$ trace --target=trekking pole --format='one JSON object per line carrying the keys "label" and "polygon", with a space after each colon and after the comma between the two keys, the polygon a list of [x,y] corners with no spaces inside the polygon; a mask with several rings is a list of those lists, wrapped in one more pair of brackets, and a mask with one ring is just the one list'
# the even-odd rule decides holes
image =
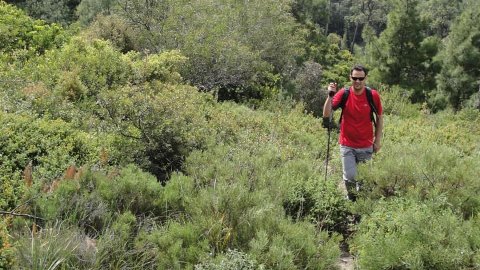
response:
{"label": "trekking pole", "polygon": [[[330,141],[332,125],[333,110],[330,110],[330,113],[328,119],[327,131],[328,135],[327,144],[327,152],[325,164],[325,182],[327,181],[328,163],[330,156],[329,158],[330,146]],[[335,95],[335,92],[333,91],[329,91],[328,94],[331,98]]]}
{"label": "trekking pole", "polygon": [[329,158],[330,146],[331,128],[332,117],[332,113],[331,112],[328,121],[327,131],[328,135],[327,146],[327,151],[325,165],[325,182],[327,181],[328,163],[330,156]]}

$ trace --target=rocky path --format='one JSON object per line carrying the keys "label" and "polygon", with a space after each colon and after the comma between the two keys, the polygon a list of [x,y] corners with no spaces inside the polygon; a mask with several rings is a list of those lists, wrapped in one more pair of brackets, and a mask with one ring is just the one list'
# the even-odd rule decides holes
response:
{"label": "rocky path", "polygon": [[354,270],[354,261],[353,256],[346,252],[343,252],[339,260],[338,265],[340,270]]}

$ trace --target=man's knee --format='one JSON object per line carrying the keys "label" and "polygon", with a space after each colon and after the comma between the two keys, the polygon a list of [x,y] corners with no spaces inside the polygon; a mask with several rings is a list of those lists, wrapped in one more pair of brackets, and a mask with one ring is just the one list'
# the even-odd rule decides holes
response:
{"label": "man's knee", "polygon": [[356,174],[355,170],[348,170],[348,169],[344,171],[343,177],[345,182],[355,182],[355,178]]}

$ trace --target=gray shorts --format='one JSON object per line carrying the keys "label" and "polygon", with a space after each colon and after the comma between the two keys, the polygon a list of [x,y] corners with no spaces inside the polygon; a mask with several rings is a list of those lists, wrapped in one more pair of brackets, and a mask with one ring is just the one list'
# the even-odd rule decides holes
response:
{"label": "gray shorts", "polygon": [[357,171],[357,164],[360,162],[364,162],[372,158],[373,150],[373,146],[366,148],[353,148],[341,145],[340,148],[343,170],[343,180],[346,182],[355,183],[355,178]]}

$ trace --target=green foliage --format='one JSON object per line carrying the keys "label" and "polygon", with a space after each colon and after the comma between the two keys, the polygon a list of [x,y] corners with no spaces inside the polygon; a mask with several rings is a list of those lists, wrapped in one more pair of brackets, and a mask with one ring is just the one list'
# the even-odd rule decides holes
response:
{"label": "green foliage", "polygon": [[[380,92],[381,97],[382,105],[384,115],[386,115],[387,120],[391,118],[396,119],[395,116],[403,120],[417,117],[421,114],[420,107],[416,104],[411,104],[410,99],[409,91],[397,86],[388,87],[384,85],[380,85],[380,87],[375,89]],[[389,125],[389,123],[386,124]]]}
{"label": "green foliage", "polygon": [[[112,169],[109,173],[97,172],[85,169],[78,178],[73,180],[61,179],[53,189],[47,193],[40,191],[31,200],[32,207],[37,216],[45,218],[47,224],[61,220],[65,226],[74,226],[88,235],[97,239],[94,246],[96,255],[88,260],[91,269],[119,268],[143,269],[147,265],[168,265],[175,264],[181,251],[176,248],[177,236],[188,232],[189,227],[176,227],[179,231],[172,232],[172,239],[160,232],[165,242],[159,246],[172,256],[156,258],[158,254],[152,252],[152,248],[157,242],[155,232],[166,229],[160,225],[167,221],[172,222],[185,216],[185,208],[187,203],[192,196],[193,187],[185,176],[177,175],[163,188],[156,178],[150,174],[143,172],[134,166],[128,166],[120,170]],[[193,264],[206,248],[202,248],[189,255]],[[199,233],[188,234],[190,245],[197,245],[196,238]],[[88,257],[90,250],[78,250],[78,256]],[[77,267],[81,267],[81,261],[72,262]],[[163,246],[169,243],[175,246]]]}
{"label": "green foliage", "polygon": [[170,172],[181,168],[184,157],[192,150],[201,146],[208,131],[201,127],[205,124],[204,112],[197,110],[197,108],[208,108],[207,97],[197,92],[194,88],[186,86],[178,86],[159,83],[153,86],[139,87],[128,87],[104,93],[101,98],[103,109],[101,113],[107,120],[106,124],[119,134],[114,143],[114,147],[118,154],[113,157],[121,164],[128,162],[134,162],[154,174],[161,180],[165,180]]}
{"label": "green foliage", "polygon": [[421,200],[432,198],[439,192],[445,195],[451,205],[453,211],[462,215],[467,218],[478,213],[480,205],[476,195],[479,189],[475,168],[479,167],[478,158],[478,150],[480,146],[478,142],[478,125],[474,124],[478,122],[478,111],[467,110],[457,114],[446,113],[438,115],[410,118],[406,121],[393,117],[386,117],[385,139],[384,148],[389,150],[380,152],[372,162],[360,167],[359,175],[367,184],[365,195],[370,198],[412,195]]}
{"label": "green foliage", "polygon": [[274,228],[257,230],[254,238],[250,243],[251,252],[256,260],[261,265],[268,269],[331,269],[336,263],[339,254],[338,243],[338,239],[328,237],[326,233],[321,232],[315,235],[313,225],[306,223],[301,223],[291,224],[287,221],[283,221],[274,226]]}
{"label": "green foliage", "polygon": [[249,255],[237,250],[229,250],[221,256],[217,256],[215,260],[217,262],[204,262],[200,264],[195,265],[195,270],[235,270],[239,269],[246,270],[253,270],[258,268],[256,261],[249,256]]}
{"label": "green foliage", "polygon": [[82,0],[77,7],[75,13],[78,17],[78,21],[86,25],[92,22],[97,16],[102,15],[110,15],[110,12],[115,6],[116,1],[110,0]]}
{"label": "green foliage", "polygon": [[115,214],[128,212],[136,216],[156,216],[168,218],[173,209],[178,209],[182,205],[176,206],[179,198],[163,197],[163,189],[155,177],[132,165],[124,168],[119,171],[114,170],[107,175],[85,169],[81,173],[77,180],[61,179],[55,188],[48,193],[40,193],[36,203],[36,212],[48,220],[64,220],[83,227],[85,231],[94,234],[107,228]]}
{"label": "green foliage", "polygon": [[97,190],[91,191],[98,183],[96,178],[88,172],[87,175],[78,180],[74,180],[62,179],[53,190],[47,193],[43,193],[43,191],[38,191],[37,197],[32,207],[36,214],[44,218],[48,221],[62,221],[71,226],[77,226],[85,232],[92,236],[101,231],[110,223],[113,213],[106,202],[100,197]]}
{"label": "green foliage", "polygon": [[[341,38],[335,34],[330,34],[326,37],[316,29],[311,29],[310,32],[309,40],[304,58],[307,59],[306,65],[309,60],[320,64],[323,72],[319,78],[314,78],[314,79],[322,82],[315,87],[320,87],[319,92],[325,88],[331,82],[336,82],[341,86],[342,86],[349,82],[348,76],[353,62],[353,55],[347,50],[341,49],[340,42],[341,44]],[[301,93],[303,85],[301,84],[297,86],[301,88],[296,90]],[[298,72],[301,74],[302,70]]]}
{"label": "green foliage", "polygon": [[8,233],[7,227],[9,219],[2,219],[0,222],[0,269],[11,269],[14,263],[14,257],[13,255],[14,251],[12,248],[10,241],[11,241],[10,237]]}
{"label": "green foliage", "polygon": [[357,254],[359,267],[367,269],[467,269],[474,266],[472,260],[478,251],[478,244],[471,245],[475,240],[479,229],[470,222],[464,222],[448,209],[447,204],[441,197],[420,204],[407,199],[397,199],[389,201],[378,201],[372,213],[363,218],[353,242],[353,248]]}
{"label": "green foliage", "polygon": [[442,64],[442,69],[439,75],[436,77],[438,89],[447,99],[449,104],[456,110],[461,109],[466,101],[475,93],[478,92],[480,69],[480,30],[479,23],[480,5],[474,1],[467,1],[467,7],[456,21],[452,25],[450,34],[446,40],[444,48],[437,57]]}
{"label": "green foliage", "polygon": [[[316,129],[311,126],[321,124],[313,120],[301,121],[298,114],[292,113],[284,118],[279,118],[275,125],[268,125],[270,117],[277,117],[268,112],[254,112],[224,104],[226,110],[219,114],[210,114],[210,123],[220,127],[216,140],[222,144],[204,151],[192,153],[186,161],[187,174],[194,178],[196,186],[200,189],[197,199],[187,209],[193,220],[208,231],[206,236],[215,254],[221,254],[230,249],[244,250],[251,248],[257,262],[269,268],[283,267],[287,268],[298,267],[303,268],[312,265],[322,270],[332,263],[331,259],[338,250],[327,248],[314,252],[314,247],[324,236],[313,236],[311,229],[302,228],[307,224],[299,220],[293,223],[284,218],[284,210],[293,216],[301,196],[314,196],[314,208],[306,210],[300,214],[302,219],[318,219],[317,226],[326,228],[339,219],[343,211],[335,209],[343,198],[337,192],[330,196],[324,196],[334,190],[333,183],[324,189],[322,185],[315,184],[321,177],[317,165],[306,160],[317,155],[318,136],[311,136]],[[297,193],[297,188],[307,184],[313,185],[306,195]],[[292,133],[292,125],[305,131]],[[326,246],[335,246],[336,239],[331,239]],[[266,239],[253,239],[265,234]],[[280,140],[285,135],[289,137],[285,140]],[[281,208],[285,203],[287,210]]]}
{"label": "green foliage", "polygon": [[9,107],[16,111],[34,111],[38,114],[54,118],[60,118],[84,130],[102,133],[106,138],[104,145],[109,156],[109,162],[115,164],[135,163],[153,173],[161,180],[165,180],[170,172],[180,168],[184,157],[193,148],[200,147],[204,139],[204,113],[196,108],[208,107],[211,100],[209,96],[199,93],[195,88],[181,84],[182,79],[178,71],[187,59],[177,51],[166,52],[143,57],[138,53],[123,54],[111,46],[109,42],[99,40],[87,41],[81,38],[75,38],[61,50],[52,52],[32,61],[23,69],[22,73],[36,83],[26,87],[19,93],[15,93],[12,97],[21,97],[7,99]]}
{"label": "green foliage", "polygon": [[[435,91],[435,75],[448,59],[432,59],[441,47],[440,38],[422,36],[434,32],[443,37],[452,11],[418,10],[423,5],[447,4],[443,1],[396,1],[386,29],[381,17],[387,14],[395,1],[229,1],[82,1],[77,11],[83,23],[92,25],[66,43],[67,34],[60,27],[33,20],[11,6],[1,3],[0,38],[2,49],[0,72],[0,180],[0,208],[35,215],[38,219],[14,218],[0,221],[0,267],[25,268],[108,269],[335,269],[339,256],[340,234],[350,240],[360,267],[368,269],[396,268],[439,269],[475,268],[480,264],[479,245],[479,142],[478,109],[437,112],[450,101],[450,91]],[[320,115],[327,83],[334,80],[344,87],[352,64],[360,58],[372,68],[369,83],[381,92],[385,115],[384,145],[373,161],[359,166],[359,178],[364,184],[356,203],[347,202],[339,189],[341,165],[334,131],[329,142],[319,120],[304,111]],[[465,2],[473,10],[456,22],[456,33],[446,39],[444,55],[455,45],[448,39],[459,36],[467,55],[455,56],[475,77],[475,65],[463,59],[476,59],[477,35],[466,30],[476,6]],[[60,18],[56,12],[79,3],[72,1],[27,1],[39,6],[39,15],[57,5],[49,18]],[[360,45],[359,30],[368,48],[355,47],[355,55],[345,49],[349,41]],[[33,186],[23,185],[22,170],[32,168]],[[439,13],[447,15],[447,19],[425,27],[420,19],[431,20]],[[218,100],[232,100],[246,104],[220,103],[197,90],[213,92]],[[359,225],[348,224],[351,211],[363,218]],[[325,168],[327,142],[331,145],[329,166]],[[464,99],[474,108],[475,97],[469,94]],[[64,170],[73,164],[77,167],[62,177]],[[425,102],[421,108],[408,100]],[[330,34],[328,28],[342,35]]]}
{"label": "green foliage", "polygon": [[[120,16],[115,14],[105,15],[97,16],[94,22],[93,21],[85,31],[83,35],[85,35],[90,39],[100,38],[101,39],[110,41],[117,49],[124,53],[134,50],[141,51],[141,42],[138,42],[137,38],[135,35],[135,31],[128,23],[126,19]],[[81,5],[86,2],[88,1],[82,1]],[[100,2],[95,0],[95,3]]]}
{"label": "green foliage", "polygon": [[[328,231],[333,231],[341,233],[346,233],[347,217],[349,210],[346,201],[336,182],[329,181],[325,183],[320,182],[319,179],[311,179],[305,183],[299,182],[293,182],[287,189],[288,193],[284,203],[284,207],[287,214],[298,220],[305,220],[313,222],[318,227]],[[291,171],[297,168],[287,168]]]}
{"label": "green foliage", "polygon": [[209,250],[208,242],[203,235],[204,234],[201,228],[198,224],[190,223],[184,223],[170,222],[164,226],[150,232],[143,232],[137,237],[136,245],[148,249],[150,254],[154,257],[157,269],[193,269],[194,265],[198,263],[200,259],[208,254]]}
{"label": "green foliage", "polygon": [[29,163],[31,164],[33,182],[39,185],[44,181],[49,182],[62,174],[66,168],[73,164],[81,165],[96,162],[98,153],[97,146],[94,139],[87,134],[77,130],[61,120],[52,121],[41,118],[37,119],[27,116],[5,113],[1,112],[0,117],[0,145],[1,153],[0,158],[1,186],[2,193],[0,204],[0,209],[12,209],[16,204],[23,193],[25,186],[22,180],[22,173]]}
{"label": "green foliage", "polygon": [[292,4],[292,14],[296,17],[298,21],[305,23],[315,23],[319,25],[325,25],[329,19],[328,8],[328,1],[324,0],[303,0],[299,1],[294,1]]}
{"label": "green foliage", "polygon": [[206,91],[218,91],[219,96],[223,99],[238,99],[263,98],[254,85],[267,85],[271,83],[269,76],[278,74],[290,78],[295,59],[302,51],[303,34],[298,25],[289,13],[289,1],[265,1],[241,2],[228,0],[216,1],[198,1],[191,3],[185,3],[176,1],[152,2],[141,0],[135,1],[119,1],[123,9],[119,12],[129,23],[134,25],[136,32],[135,36],[141,40],[138,44],[142,45],[138,50],[146,49],[153,52],[158,52],[174,49],[180,49],[188,58],[186,69],[183,74],[185,78],[199,88]]}
{"label": "green foliage", "polygon": [[74,15],[76,7],[82,0],[25,0],[23,4],[25,9],[29,15],[35,18],[44,20],[49,22],[58,23],[63,25],[67,25],[71,23],[76,19]]}
{"label": "green foliage", "polygon": [[429,0],[427,1],[421,1],[419,5],[420,15],[422,20],[426,21],[429,28],[428,34],[437,36],[441,38],[444,38],[448,36],[452,23],[455,19],[460,13],[460,6],[461,2],[456,1],[442,0]]}
{"label": "green foliage", "polygon": [[104,181],[100,182],[98,187],[101,198],[105,201],[112,211],[115,210],[122,212],[129,211],[136,216],[143,215],[149,215],[153,214],[160,215],[162,192],[162,187],[152,175],[141,171],[137,168],[133,166],[128,166],[121,170],[118,176],[109,181]]}
{"label": "green foliage", "polygon": [[62,269],[81,268],[86,269],[92,267],[93,250],[87,246],[85,236],[80,232],[74,228],[70,228],[61,223],[55,223],[54,225],[44,228],[37,232],[30,232],[26,235],[19,235],[18,240],[15,246],[16,255],[18,259],[16,267],[20,269]]}
{"label": "green foliage", "polygon": [[119,215],[113,224],[102,233],[98,240],[98,252],[96,255],[95,269],[119,269],[123,268],[134,269],[142,269],[145,257],[143,255],[141,251],[138,251],[133,248],[134,243],[133,243],[136,232],[137,221],[134,215],[128,211],[127,211],[120,215]]}
{"label": "green foliage", "polygon": [[310,61],[304,63],[304,67],[300,69],[295,79],[295,83],[298,88],[295,93],[295,98],[305,103],[307,110],[317,116],[322,115],[323,108],[322,99],[326,99],[326,91],[321,87],[322,73],[322,68],[320,64]]}
{"label": "green foliage", "polygon": [[64,43],[67,37],[62,27],[55,24],[50,25],[40,20],[34,20],[26,15],[23,11],[0,0],[0,59],[5,59],[9,62],[16,60],[21,60],[25,58],[31,57],[37,54],[41,54],[50,49],[59,47]]}
{"label": "green foliage", "polygon": [[426,98],[426,93],[435,88],[434,80],[433,79],[438,72],[439,68],[432,60],[436,53],[438,46],[439,40],[431,37],[425,38],[424,34],[425,24],[420,18],[418,8],[419,1],[404,0],[395,2],[394,8],[388,15],[388,19],[387,28],[376,38],[371,28],[366,31],[365,35],[368,43],[366,47],[366,58],[368,66],[372,66],[372,78],[376,81],[390,85],[399,85],[412,91],[410,98],[414,102],[423,102]]}

